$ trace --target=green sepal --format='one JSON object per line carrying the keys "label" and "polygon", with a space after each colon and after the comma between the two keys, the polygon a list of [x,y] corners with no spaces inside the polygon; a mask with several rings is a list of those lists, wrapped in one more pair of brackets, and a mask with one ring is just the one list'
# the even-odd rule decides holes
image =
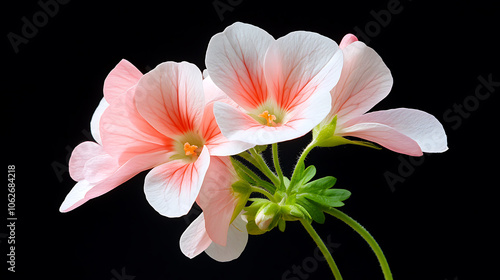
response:
{"label": "green sepal", "polygon": [[283,216],[283,219],[289,221],[293,221],[306,218],[307,219],[311,219],[310,215],[307,212],[304,208],[296,204],[290,204],[288,205],[284,205],[281,207],[281,211]]}
{"label": "green sepal", "polygon": [[268,145],[256,145],[254,148],[256,152],[260,154],[261,153],[265,151],[267,149]]}
{"label": "green sepal", "polygon": [[313,128],[313,141],[315,141],[317,146],[324,147],[323,145],[324,141],[325,141],[335,134],[337,120],[337,116],[334,116],[334,117],[330,123],[326,124],[320,124]]}
{"label": "green sepal", "polygon": [[335,135],[335,133],[337,122],[337,116],[335,116],[329,124],[321,124],[317,126],[313,129],[313,139],[316,143],[316,146],[321,147],[333,147],[341,145],[350,144],[358,145],[376,149],[378,150],[382,149],[379,146],[373,143],[365,141],[351,140],[344,138],[345,137]]}
{"label": "green sepal", "polygon": [[273,202],[269,202],[261,206],[257,212],[254,220],[257,226],[262,230],[269,231],[276,227],[281,217],[281,206]]}
{"label": "green sepal", "polygon": [[236,218],[246,205],[247,202],[252,192],[250,184],[247,181],[241,180],[238,181],[232,184],[232,189],[234,193],[234,194],[237,198],[237,202],[238,202],[233,213],[233,215],[231,219],[231,223],[233,222],[235,218]]}
{"label": "green sepal", "polygon": [[278,227],[281,232],[284,232],[286,227],[286,221],[281,219],[280,219],[278,223]]}

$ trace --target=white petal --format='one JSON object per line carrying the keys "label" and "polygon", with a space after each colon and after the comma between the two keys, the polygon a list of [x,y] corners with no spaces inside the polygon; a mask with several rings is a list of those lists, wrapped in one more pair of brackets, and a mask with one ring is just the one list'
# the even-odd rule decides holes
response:
{"label": "white petal", "polygon": [[393,80],[390,71],[381,58],[373,49],[361,42],[357,41],[350,44],[343,49],[344,58],[344,62],[340,79],[335,87],[331,90],[332,98],[332,110],[327,121],[329,121],[338,114],[337,125],[340,125],[352,118],[362,115],[387,96],[392,88]]}
{"label": "white petal", "polygon": [[338,46],[333,40],[313,32],[297,31],[288,34],[270,45],[266,54],[264,67],[266,80],[270,92],[274,99],[281,108],[288,110],[304,102],[317,92],[330,91],[336,84],[340,76],[342,68],[343,55]]}
{"label": "white petal", "polygon": [[263,66],[265,54],[268,47],[275,39],[265,31],[253,25],[237,22],[228,27],[221,33],[214,35],[210,41],[207,50],[205,62],[210,76],[215,84],[237,103],[244,108],[248,110],[255,108],[267,100],[267,87],[264,76],[264,71]]}
{"label": "white petal", "polygon": [[357,123],[379,123],[390,127],[414,140],[421,148],[423,152],[436,153],[444,152],[448,149],[447,144],[447,136],[441,123],[432,115],[420,110],[404,108],[398,108],[389,110],[379,111],[368,113],[362,116],[349,121],[346,125]]}
{"label": "white petal", "polygon": [[205,224],[204,215],[202,212],[188,227],[181,236],[180,241],[180,248],[183,254],[190,258],[193,258],[198,255],[206,249],[212,242],[207,233],[205,229]]}
{"label": "white petal", "polygon": [[241,213],[233,222],[229,228],[228,234],[228,238],[226,246],[221,246],[214,242],[204,251],[212,258],[220,262],[227,262],[235,259],[239,257],[244,250],[246,246],[248,239],[248,234],[246,228],[246,222],[242,218]]}
{"label": "white petal", "polygon": [[184,160],[176,160],[165,163],[156,167],[148,173],[145,180],[144,189],[146,198],[152,207],[162,215],[169,217],[179,217],[188,213],[198,195],[206,173],[210,163],[210,153],[205,145],[201,153],[196,161],[189,163],[184,162]]}
{"label": "white petal", "polygon": [[101,139],[99,125],[100,127],[100,120],[102,115],[106,109],[107,107],[108,109],[109,103],[104,99],[106,98],[102,98],[92,117],[90,125],[91,133],[96,142],[102,145],[102,141]]}

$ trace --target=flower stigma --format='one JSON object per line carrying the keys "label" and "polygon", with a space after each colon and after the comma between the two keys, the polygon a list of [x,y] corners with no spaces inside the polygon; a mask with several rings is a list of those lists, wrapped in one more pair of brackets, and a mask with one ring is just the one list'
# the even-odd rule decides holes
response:
{"label": "flower stigma", "polygon": [[269,126],[273,126],[277,124],[273,121],[276,120],[276,116],[272,114],[268,114],[270,113],[266,110],[257,116],[264,118],[265,120],[266,118],[267,124],[265,125]]}
{"label": "flower stigma", "polygon": [[197,156],[198,155],[196,151],[197,148],[198,150],[198,146],[196,145],[191,145],[189,144],[191,143],[187,142],[185,143],[184,144],[184,151],[186,156],[193,155]]}

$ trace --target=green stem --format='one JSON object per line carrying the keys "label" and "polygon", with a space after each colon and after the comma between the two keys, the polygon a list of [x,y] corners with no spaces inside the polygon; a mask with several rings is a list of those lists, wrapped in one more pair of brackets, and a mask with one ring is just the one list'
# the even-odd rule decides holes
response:
{"label": "green stem", "polygon": [[284,190],[284,185],[283,174],[282,170],[280,166],[278,152],[278,147],[277,143],[273,143],[272,146],[272,151],[274,167],[280,181],[280,183],[279,188],[283,190]]}
{"label": "green stem", "polygon": [[243,152],[237,155],[243,158],[247,161],[255,166],[257,166],[257,162],[255,160],[252,156],[251,154],[250,154],[246,151]]}
{"label": "green stem", "polygon": [[306,230],[310,235],[317,245],[327,261],[333,274],[335,279],[338,280],[342,280],[342,277],[338,268],[333,259],[333,258],[328,249],[322,240],[309,222],[305,220],[301,219],[300,221]]}
{"label": "green stem", "polygon": [[344,213],[334,208],[329,208],[331,209],[325,210],[325,212],[339,219],[348,225],[364,238],[371,248],[375,254],[380,264],[383,273],[386,280],[392,280],[393,278],[387,261],[379,245],[368,231],[362,226],[360,224]]}
{"label": "green stem", "polygon": [[305,159],[311,150],[316,147],[316,143],[317,144],[315,139],[313,139],[313,141],[308,144],[302,153],[295,167],[291,178],[291,182],[293,182],[290,184],[292,187],[293,183],[299,178],[296,178],[302,170],[299,171],[299,169],[301,169],[305,168],[305,164],[304,163]]}
{"label": "green stem", "polygon": [[253,157],[257,163],[256,167],[265,175],[269,178],[276,187],[280,187],[280,182],[278,177],[272,172],[260,154],[253,148],[250,151]]}
{"label": "green stem", "polygon": [[[233,158],[231,160],[234,166],[244,172],[244,174],[249,177],[247,178],[243,178],[248,181],[252,184],[255,184],[263,188],[272,193],[274,193],[276,189],[276,187],[272,184],[264,180],[260,179],[258,175],[256,174],[241,162]],[[245,177],[241,173],[240,176]]]}
{"label": "green stem", "polygon": [[252,192],[256,192],[264,195],[272,202],[276,202],[274,196],[270,193],[264,189],[259,187],[251,186],[251,190]]}

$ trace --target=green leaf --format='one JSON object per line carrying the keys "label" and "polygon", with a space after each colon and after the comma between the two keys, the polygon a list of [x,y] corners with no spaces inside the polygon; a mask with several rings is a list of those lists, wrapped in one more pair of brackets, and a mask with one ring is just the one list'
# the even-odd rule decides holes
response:
{"label": "green leaf", "polygon": [[315,194],[307,193],[302,196],[321,205],[325,207],[340,207],[344,205],[345,204],[334,197],[328,197]]}
{"label": "green leaf", "polygon": [[304,198],[300,199],[297,199],[296,203],[298,204],[296,205],[302,207],[311,218],[315,221],[320,224],[323,224],[325,221],[325,216],[322,210],[314,203]]}
{"label": "green leaf", "polygon": [[326,189],[328,189],[334,186],[337,180],[335,177],[331,176],[328,176],[321,178],[308,183],[299,189],[298,193],[317,193]]}

